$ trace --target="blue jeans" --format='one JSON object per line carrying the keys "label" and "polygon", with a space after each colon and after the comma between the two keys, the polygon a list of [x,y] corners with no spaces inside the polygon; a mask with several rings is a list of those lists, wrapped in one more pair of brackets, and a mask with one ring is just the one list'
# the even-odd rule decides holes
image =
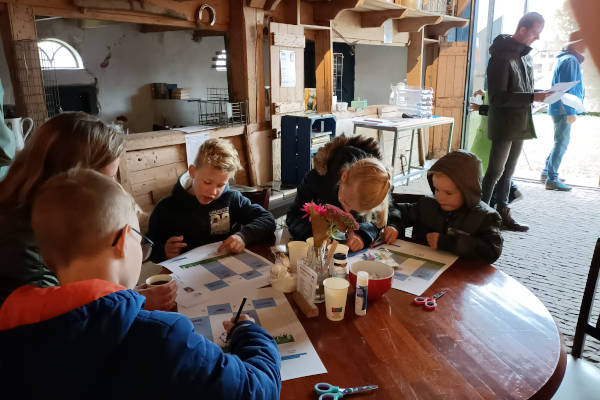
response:
{"label": "blue jeans", "polygon": [[570,139],[571,125],[567,123],[567,115],[552,115],[554,126],[554,146],[548,157],[547,157],[544,170],[542,171],[542,175],[547,175],[547,181],[558,181],[558,169],[561,163],[563,156],[567,149]]}

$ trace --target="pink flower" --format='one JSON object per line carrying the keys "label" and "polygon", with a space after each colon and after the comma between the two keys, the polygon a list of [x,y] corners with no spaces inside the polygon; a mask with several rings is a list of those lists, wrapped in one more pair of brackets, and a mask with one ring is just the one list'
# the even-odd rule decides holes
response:
{"label": "pink flower", "polygon": [[301,209],[304,213],[303,218],[309,217],[309,221],[310,219],[311,212],[315,212],[323,216],[326,216],[326,211],[327,213],[326,207],[320,204],[317,204],[313,202],[309,202],[311,203],[305,203]]}

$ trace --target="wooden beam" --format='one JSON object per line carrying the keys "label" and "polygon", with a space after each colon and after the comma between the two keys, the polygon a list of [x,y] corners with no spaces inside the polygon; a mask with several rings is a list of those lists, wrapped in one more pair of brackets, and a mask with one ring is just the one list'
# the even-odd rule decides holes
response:
{"label": "wooden beam", "polygon": [[445,21],[440,23],[436,25],[427,26],[427,31],[429,35],[438,36],[446,36],[450,29],[463,27],[467,25],[469,21],[467,20],[460,20],[458,21]]}
{"label": "wooden beam", "polygon": [[314,10],[314,20],[321,22],[328,22],[335,19],[339,13],[345,10],[352,9],[357,7],[367,0],[333,0],[329,2],[318,2],[313,4]]}
{"label": "wooden beam", "polygon": [[423,31],[410,33],[410,44],[408,48],[407,63],[407,76],[406,80],[408,85],[422,87],[423,79],[422,73],[423,67]]}
{"label": "wooden beam", "polygon": [[184,20],[188,20],[186,15],[172,8],[159,6],[139,1],[119,0],[73,0],[73,4],[78,7],[104,10],[119,11],[132,11],[169,17]]}
{"label": "wooden beam", "polygon": [[326,113],[331,112],[332,104],[332,92],[333,88],[332,83],[333,76],[332,63],[332,49],[331,30],[318,30],[315,34],[315,51],[316,73],[317,110],[320,113]]}
{"label": "wooden beam", "polygon": [[384,22],[389,19],[399,19],[403,17],[408,11],[408,9],[401,9],[397,10],[386,10],[365,12],[361,13],[361,28],[377,27],[381,27]]}
{"label": "wooden beam", "polygon": [[457,0],[456,16],[460,17],[471,3],[472,3],[471,0]]}
{"label": "wooden beam", "polygon": [[11,78],[18,115],[22,117],[31,117],[37,127],[44,123],[47,118],[47,113],[41,68],[37,43],[37,36],[34,13],[32,7],[13,3],[7,3],[0,17],[0,24],[6,57]]}
{"label": "wooden beam", "polygon": [[396,28],[398,32],[418,32],[422,30],[424,26],[428,25],[437,24],[442,21],[442,16],[427,16],[425,17],[404,18],[396,21]]}
{"label": "wooden beam", "polygon": [[274,10],[278,7],[282,0],[267,0],[264,7],[265,10],[273,11]]}
{"label": "wooden beam", "polygon": [[255,8],[264,9],[266,1],[267,0],[247,0],[247,5],[250,7]]}

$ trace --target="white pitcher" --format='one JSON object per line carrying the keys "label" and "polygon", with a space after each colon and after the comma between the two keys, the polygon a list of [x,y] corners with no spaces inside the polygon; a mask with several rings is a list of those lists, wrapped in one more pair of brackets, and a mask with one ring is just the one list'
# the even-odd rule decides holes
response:
{"label": "white pitcher", "polygon": [[[34,125],[32,118],[27,117],[25,118],[11,118],[5,119],[6,125],[11,129],[15,136],[16,150],[19,151],[23,149],[24,145],[26,139],[33,129]],[[29,122],[29,126],[26,132],[24,134],[24,125],[27,120]]]}

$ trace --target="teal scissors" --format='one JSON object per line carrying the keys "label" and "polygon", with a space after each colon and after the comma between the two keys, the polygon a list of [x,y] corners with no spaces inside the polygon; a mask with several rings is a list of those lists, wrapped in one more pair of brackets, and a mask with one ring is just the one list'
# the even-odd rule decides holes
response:
{"label": "teal scissors", "polygon": [[337,386],[334,386],[328,383],[317,383],[314,387],[315,392],[320,395],[318,400],[336,400],[341,398],[347,395],[378,389],[378,385],[372,385],[349,388],[341,388]]}

